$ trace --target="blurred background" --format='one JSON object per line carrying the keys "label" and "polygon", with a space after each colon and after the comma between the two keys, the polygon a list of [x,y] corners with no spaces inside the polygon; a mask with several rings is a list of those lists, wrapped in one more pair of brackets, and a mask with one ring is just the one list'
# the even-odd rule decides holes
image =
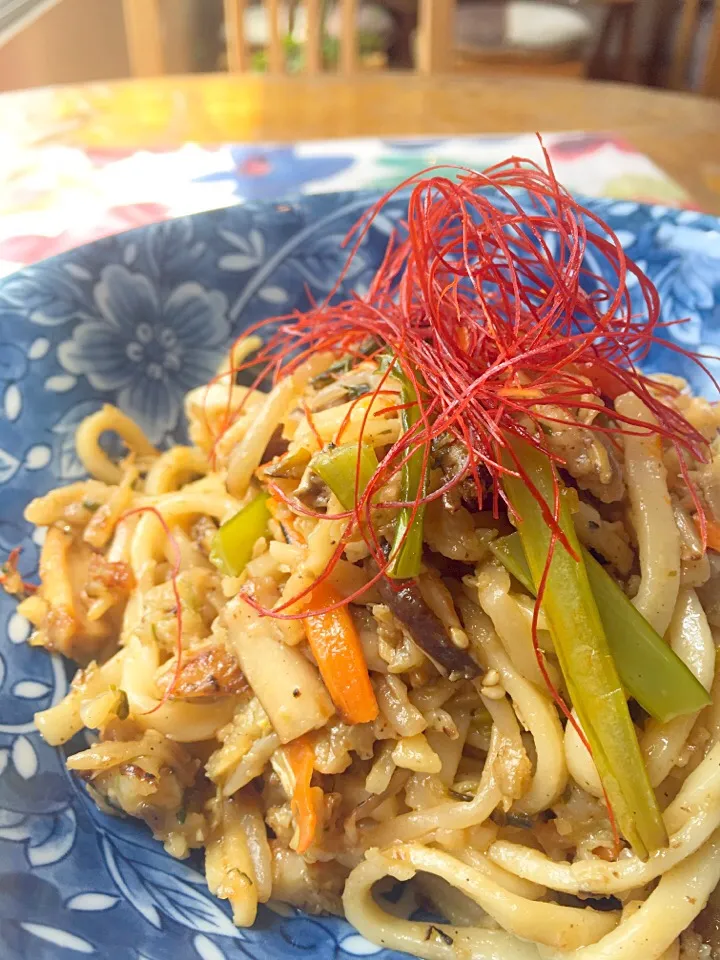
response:
{"label": "blurred background", "polygon": [[[620,80],[663,87],[684,88],[720,96],[719,73],[709,60],[718,55],[714,0],[460,0],[454,4],[445,69],[462,73],[515,73]],[[228,68],[227,8],[235,6],[234,18],[240,17],[248,51],[247,68],[256,71],[268,70],[269,21],[266,6],[259,2],[226,4],[221,0],[37,0],[0,0],[0,89],[8,90],[60,83],[122,78],[143,72],[198,73]],[[419,0],[377,0],[356,4],[360,67],[364,72],[418,67]],[[290,72],[303,70],[307,29],[306,4],[283,2],[269,5],[278,12],[285,68]],[[340,5],[332,2],[310,4],[322,20],[321,54],[324,68],[338,67],[341,24]],[[162,61],[153,62],[153,45],[160,40]],[[159,10],[160,37],[153,21]],[[445,6],[444,0],[433,0],[438,10]]]}
{"label": "blurred background", "polygon": [[0,275],[88,240],[140,225],[254,199],[289,199],[305,193],[387,188],[439,161],[483,169],[512,155],[543,160],[538,131],[561,182],[577,193],[720,213],[720,0],[272,0],[0,0]]}

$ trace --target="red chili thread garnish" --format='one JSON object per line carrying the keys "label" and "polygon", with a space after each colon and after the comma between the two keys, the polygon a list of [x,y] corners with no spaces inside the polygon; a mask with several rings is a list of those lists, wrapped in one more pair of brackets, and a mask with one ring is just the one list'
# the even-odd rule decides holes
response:
{"label": "red chili thread garnish", "polygon": [[[603,398],[630,391],[639,396],[659,421],[649,429],[675,445],[682,466],[688,457],[705,460],[707,446],[703,438],[663,396],[672,396],[672,388],[656,385],[636,369],[652,344],[662,342],[657,290],[625,255],[617,238],[596,215],[581,207],[557,182],[549,162],[547,171],[528,161],[511,160],[482,173],[459,169],[457,183],[440,175],[427,180],[412,177],[402,186],[413,185],[405,239],[393,238],[367,296],[313,305],[308,311],[259,322],[246,332],[247,337],[274,324],[274,332],[253,359],[238,367],[239,372],[254,364],[260,371],[254,385],[291,374],[303,360],[319,351],[361,357],[361,344],[369,338],[393,353],[400,368],[417,385],[422,425],[395,443],[368,487],[373,492],[396,473],[412,450],[448,432],[466,445],[469,452],[467,467],[453,479],[457,484],[470,474],[481,494],[480,467],[491,473],[496,510],[502,493],[499,482],[504,471],[493,449],[505,447],[508,432],[542,447],[540,424],[557,421],[548,404],[573,413],[581,409],[610,413],[615,425],[592,422],[583,427],[610,435],[649,428],[607,410]],[[356,251],[371,223],[395,189],[367,213],[348,237]],[[584,266],[588,251],[604,260],[616,279],[605,279]],[[355,518],[379,508],[366,492]],[[524,210],[510,191],[525,188],[531,201]],[[494,188],[503,202],[502,210],[494,204],[483,188]],[[562,537],[552,513],[543,505],[549,525]],[[637,282],[634,302],[628,287],[629,275]],[[386,566],[377,544],[373,544],[376,561]],[[340,438],[350,415],[338,430]]]}
{"label": "red chili thread garnish", "polygon": [[303,399],[303,410],[310,429],[314,436],[321,451],[324,446],[324,442],[315,424],[312,412],[307,402]]}
{"label": "red chili thread garnish", "polygon": [[[345,431],[351,422],[352,416],[357,406],[367,395],[357,397],[350,403],[346,412],[339,426],[333,441],[335,445],[340,445]],[[365,413],[361,433],[362,433],[369,414],[369,406]]]}
{"label": "red chili thread garnish", "polygon": [[143,506],[126,511],[119,520],[121,521],[135,515],[146,513],[150,513],[154,515],[163,528],[173,551],[174,558],[170,573],[170,577],[175,605],[176,625],[177,629],[176,646],[176,663],[172,678],[159,702],[151,710],[144,711],[144,715],[152,714],[163,706],[171,697],[180,679],[182,671],[182,633],[183,621],[181,601],[177,582],[180,571],[182,555],[179,544],[172,534],[167,522],[158,509],[152,506]]}

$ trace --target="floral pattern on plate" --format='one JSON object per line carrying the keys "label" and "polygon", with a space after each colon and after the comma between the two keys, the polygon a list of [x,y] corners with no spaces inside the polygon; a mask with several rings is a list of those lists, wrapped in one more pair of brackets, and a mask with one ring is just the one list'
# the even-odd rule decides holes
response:
{"label": "floral pattern on plate", "polygon": [[[375,195],[339,194],[308,197],[293,203],[247,205],[171,221],[95,242],[0,281],[0,553],[22,545],[21,572],[34,577],[43,536],[21,518],[28,499],[83,474],[74,449],[74,432],[81,419],[105,402],[117,403],[138,419],[158,444],[184,439],[180,417],[183,392],[208,378],[226,346],[251,322],[306,305],[308,292],[318,299],[330,291],[345,260],[340,240]],[[15,611],[12,599],[0,596],[0,941],[3,960],[51,960],[84,955],[117,960],[222,960],[313,956],[321,960],[357,956],[389,957],[336,918],[310,918],[288,908],[283,916],[264,909],[253,930],[236,930],[225,907],[209,894],[197,861],[172,861],[141,824],[106,816],[95,808],[81,783],[66,773],[61,752],[46,746],[33,729],[32,714],[59,700],[67,687],[68,670],[59,660],[26,645],[30,627]],[[592,200],[587,204],[609,222],[632,257],[642,264],[661,292],[664,319],[689,318],[687,323],[666,328],[662,336],[680,346],[703,350],[720,373],[720,221],[696,213],[608,200]],[[405,213],[405,202],[398,197],[375,223],[357,253],[343,287],[363,291],[378,264],[391,230]],[[668,369],[690,378],[696,389],[709,389],[693,362],[654,346],[646,365],[649,370]]]}

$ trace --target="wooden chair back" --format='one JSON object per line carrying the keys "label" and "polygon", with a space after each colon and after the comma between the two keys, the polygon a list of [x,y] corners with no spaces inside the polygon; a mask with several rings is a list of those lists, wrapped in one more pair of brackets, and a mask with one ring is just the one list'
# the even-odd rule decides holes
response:
{"label": "wooden chair back", "polygon": [[[163,36],[163,17],[168,15],[172,4],[157,0],[123,0],[130,65],[135,77],[161,76],[167,73]],[[452,37],[456,0],[418,0],[418,73],[433,74],[450,70],[452,59]],[[250,69],[250,52],[245,31],[245,15],[250,0],[223,0],[229,72],[241,72]],[[346,75],[360,70],[360,57],[358,23],[360,0],[337,0],[339,15],[339,70]],[[302,0],[296,6],[303,5],[306,21],[303,66],[306,73],[317,74],[323,71],[323,33],[327,0]],[[263,0],[268,26],[268,37],[266,53],[268,73],[277,75],[285,72],[285,51],[282,27],[287,0]]]}
{"label": "wooden chair back", "polygon": [[686,89],[709,95],[720,96],[720,0],[715,0],[710,4],[701,0],[683,0],[679,18],[675,23],[667,1],[656,26],[656,40],[653,58],[661,59],[663,46],[671,39],[670,63],[666,81],[668,86],[674,89]]}

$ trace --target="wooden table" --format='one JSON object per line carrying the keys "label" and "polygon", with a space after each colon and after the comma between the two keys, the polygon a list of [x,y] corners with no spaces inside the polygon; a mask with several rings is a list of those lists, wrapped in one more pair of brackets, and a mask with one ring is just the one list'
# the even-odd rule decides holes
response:
{"label": "wooden table", "polygon": [[363,75],[350,79],[329,75],[311,78],[229,75],[189,76],[38,90],[0,96],[0,133],[36,142],[52,142],[97,147],[160,147],[190,140],[205,143],[362,136],[427,135],[572,130],[613,132],[626,138],[685,186],[701,208],[720,214],[720,101],[617,84],[507,76],[423,78],[410,73]]}

